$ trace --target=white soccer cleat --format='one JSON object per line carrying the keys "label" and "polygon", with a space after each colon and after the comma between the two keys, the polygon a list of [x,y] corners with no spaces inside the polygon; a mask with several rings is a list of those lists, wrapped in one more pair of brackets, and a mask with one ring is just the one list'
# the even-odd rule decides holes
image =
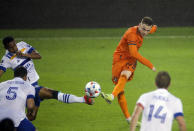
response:
{"label": "white soccer cleat", "polygon": [[126,120],[129,125],[131,121],[131,117],[130,117],[126,119]]}

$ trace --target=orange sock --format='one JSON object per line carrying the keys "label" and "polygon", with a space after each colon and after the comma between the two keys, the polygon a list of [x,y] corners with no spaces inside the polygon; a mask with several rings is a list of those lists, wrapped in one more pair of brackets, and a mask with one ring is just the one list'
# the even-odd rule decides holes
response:
{"label": "orange sock", "polygon": [[118,98],[118,102],[120,105],[122,111],[126,119],[130,117],[130,113],[128,111],[126,98],[124,94],[124,92],[120,94],[119,94]]}
{"label": "orange sock", "polygon": [[126,77],[124,76],[120,76],[119,80],[118,81],[118,82],[114,88],[113,92],[111,93],[115,96],[114,97],[118,96],[119,93],[124,90],[125,85],[127,81]]}

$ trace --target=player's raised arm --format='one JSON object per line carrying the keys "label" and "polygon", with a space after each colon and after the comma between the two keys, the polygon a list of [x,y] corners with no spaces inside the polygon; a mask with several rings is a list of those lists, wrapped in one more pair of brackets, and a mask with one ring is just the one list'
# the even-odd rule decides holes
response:
{"label": "player's raised arm", "polygon": [[131,45],[133,44],[128,44],[129,48],[130,55],[135,58],[140,62],[148,67],[154,71],[155,71],[155,68],[151,62],[145,58],[137,51],[137,47],[136,44]]}

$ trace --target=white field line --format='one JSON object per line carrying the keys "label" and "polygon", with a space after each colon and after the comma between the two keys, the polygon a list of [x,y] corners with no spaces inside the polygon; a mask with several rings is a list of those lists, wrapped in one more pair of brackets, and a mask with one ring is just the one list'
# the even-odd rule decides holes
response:
{"label": "white field line", "polygon": [[[52,40],[50,39],[55,40],[71,40],[75,39],[73,40],[80,39],[87,40],[87,39],[91,40],[89,39],[94,40],[101,40],[108,39],[106,40],[115,39],[119,40],[121,37],[114,37],[116,36],[110,37],[93,37],[87,36],[89,37],[29,37],[23,38],[25,37],[17,38],[15,39],[18,40]],[[148,36],[144,38],[147,39],[178,39],[176,38],[180,39],[179,38],[183,39],[194,38],[194,36],[184,36],[180,35],[182,36]]]}

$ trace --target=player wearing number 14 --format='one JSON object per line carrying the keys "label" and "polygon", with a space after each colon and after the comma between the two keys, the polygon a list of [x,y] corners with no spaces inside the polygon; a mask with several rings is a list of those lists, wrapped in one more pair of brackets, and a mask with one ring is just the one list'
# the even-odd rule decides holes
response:
{"label": "player wearing number 14", "polygon": [[171,131],[173,119],[176,119],[178,123],[180,130],[181,131],[186,131],[186,127],[185,122],[183,116],[183,112],[181,100],[170,93],[168,91],[168,87],[170,83],[170,77],[168,73],[166,72],[159,72],[155,79],[156,85],[158,89],[154,91],[141,95],[138,101],[133,114],[131,123],[130,127],[131,131],[135,131],[136,125],[136,124],[141,113],[143,111],[141,127],[140,131]]}

